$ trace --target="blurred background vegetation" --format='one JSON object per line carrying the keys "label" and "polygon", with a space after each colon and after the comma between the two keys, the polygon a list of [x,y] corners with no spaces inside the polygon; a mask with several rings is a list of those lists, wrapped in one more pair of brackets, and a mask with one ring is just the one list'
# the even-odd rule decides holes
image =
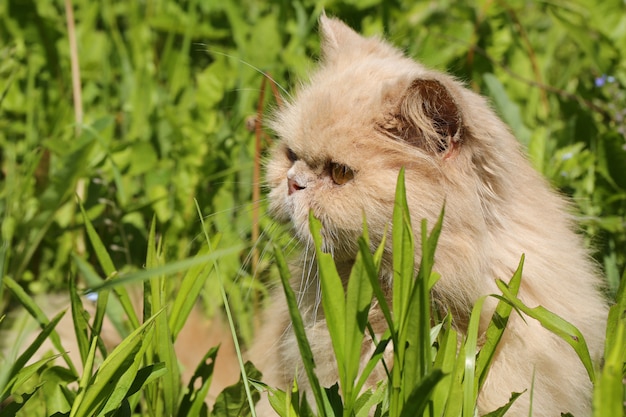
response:
{"label": "blurred background vegetation", "polygon": [[[64,0],[7,0],[0,2],[0,210],[2,241],[0,270],[35,294],[65,289],[68,277],[79,274],[72,253],[99,268],[91,247],[85,241],[77,194],[120,272],[144,267],[150,219],[155,216],[167,259],[180,260],[196,253],[205,241],[195,199],[210,236],[219,236],[219,248],[244,246],[220,264],[244,340],[250,338],[253,313],[266,288],[270,260],[263,250],[268,240],[280,237],[267,217],[260,216],[261,237],[254,243],[253,192],[259,185],[252,173],[258,160],[253,129],[259,103],[266,116],[277,103],[268,86],[260,103],[263,73],[269,73],[281,88],[289,90],[312,69],[319,50],[317,19],[321,12],[340,17],[364,35],[382,34],[424,64],[452,73],[492,100],[494,106],[527,149],[532,162],[555,186],[571,197],[589,247],[606,273],[609,291],[615,291],[626,264],[626,8],[622,0],[471,1],[333,0],[187,0],[101,1],[71,0],[78,48],[81,99],[78,105],[73,98],[71,57]],[[214,280],[209,280],[203,299],[208,312],[218,307]],[[1,298],[0,313],[11,306],[6,292]],[[261,252],[260,263],[252,262],[254,246]]]}

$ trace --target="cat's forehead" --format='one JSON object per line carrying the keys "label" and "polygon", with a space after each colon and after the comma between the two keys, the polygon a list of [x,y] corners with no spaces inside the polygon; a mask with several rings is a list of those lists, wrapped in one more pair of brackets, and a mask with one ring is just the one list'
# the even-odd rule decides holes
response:
{"label": "cat's forehead", "polygon": [[283,139],[289,142],[292,147],[304,147],[311,152],[334,154],[363,146],[371,139],[374,126],[390,109],[396,96],[401,95],[411,79],[419,75],[420,71],[419,67],[405,65],[406,68],[399,68],[380,60],[371,60],[367,62],[353,62],[349,65],[341,66],[326,66],[313,75],[309,83],[298,91],[293,102],[279,114],[280,119],[276,127]]}

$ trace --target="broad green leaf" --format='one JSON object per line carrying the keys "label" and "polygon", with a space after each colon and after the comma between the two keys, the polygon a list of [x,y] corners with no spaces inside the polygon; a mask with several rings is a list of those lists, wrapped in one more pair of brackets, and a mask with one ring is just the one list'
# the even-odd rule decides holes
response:
{"label": "broad green leaf", "polygon": [[[216,398],[214,407],[212,411],[214,415],[228,417],[237,417],[246,415],[250,413],[250,404],[248,400],[247,392],[241,379],[239,382],[224,389]],[[248,361],[245,365],[247,377],[254,380],[260,379],[261,375],[259,371]],[[260,396],[258,392],[253,392],[254,401],[258,401]]]}
{"label": "broad green leaf", "polygon": [[142,368],[137,370],[137,371],[130,387],[126,393],[125,398],[129,397],[141,391],[143,387],[151,383],[164,376],[168,371],[168,369],[164,363],[161,362],[149,365]]}
{"label": "broad green leaf", "polygon": [[11,378],[3,389],[0,398],[0,400],[4,401],[9,398],[9,394],[13,394],[15,396],[18,392],[22,391],[26,382],[36,374],[40,372],[50,363],[56,359],[61,355],[55,355],[37,361],[18,370],[12,369]]}
{"label": "broad green leaf", "polygon": [[278,416],[283,417],[296,416],[296,413],[292,406],[289,395],[285,392],[281,390],[272,388],[260,381],[250,380],[251,385],[254,386],[257,391],[267,393],[269,403]]}
{"label": "broad green leaf", "polygon": [[[213,347],[205,354],[202,360],[197,366],[191,379],[188,383],[186,392],[178,408],[178,417],[191,416],[199,415],[204,408],[206,408],[205,399],[208,393],[212,381],[216,358],[218,353],[219,347]],[[196,381],[200,380],[201,386],[196,389]]]}
{"label": "broad green leaf", "polygon": [[41,380],[44,381],[41,388],[43,394],[45,398],[46,407],[48,411],[55,410],[58,414],[63,413],[68,414],[71,407],[71,403],[74,397],[74,393],[68,390],[68,385],[76,380],[76,375],[72,374],[68,369],[58,366],[51,366],[43,371],[41,375]]}
{"label": "broad green leaf", "polygon": [[18,412],[28,401],[31,398],[36,394],[40,387],[36,387],[32,392],[28,393],[22,394],[18,401],[14,401],[8,404],[7,406],[0,409],[0,417],[12,417],[16,416]]}

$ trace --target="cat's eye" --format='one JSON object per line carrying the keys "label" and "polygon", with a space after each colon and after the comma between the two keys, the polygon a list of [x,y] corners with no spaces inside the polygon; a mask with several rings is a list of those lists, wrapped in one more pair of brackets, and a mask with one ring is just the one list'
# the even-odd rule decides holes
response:
{"label": "cat's eye", "polygon": [[295,153],[292,149],[288,148],[286,153],[287,157],[292,163],[297,161],[298,159],[297,155]]}
{"label": "cat's eye", "polygon": [[347,166],[342,164],[331,162],[330,167],[330,172],[332,180],[338,185],[342,185],[346,183],[354,178],[354,171]]}

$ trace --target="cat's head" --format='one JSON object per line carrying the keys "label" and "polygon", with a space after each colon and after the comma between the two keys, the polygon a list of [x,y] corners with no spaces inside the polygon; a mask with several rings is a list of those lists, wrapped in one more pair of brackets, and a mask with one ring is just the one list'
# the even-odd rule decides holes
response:
{"label": "cat's head", "polygon": [[[380,39],[362,37],[340,21],[323,16],[320,21],[322,40],[322,57],[320,65],[307,84],[297,91],[292,101],[284,105],[274,117],[272,127],[280,138],[274,148],[267,166],[267,181],[270,188],[270,210],[278,220],[291,222],[299,239],[309,241],[308,214],[310,210],[322,221],[326,248],[340,258],[354,256],[356,238],[360,235],[364,214],[374,241],[381,237],[390,222],[398,173],[405,167],[408,199],[415,225],[421,218],[436,219],[445,200],[452,217],[448,222],[475,223],[474,217],[484,214],[484,203],[476,194],[496,194],[498,184],[485,184],[481,173],[477,173],[477,165],[490,171],[489,138],[484,145],[475,145],[475,138],[487,130],[494,135],[509,133],[490,112],[482,99],[445,74],[430,70],[403,55],[400,51]],[[481,226],[470,224],[470,230]]]}

